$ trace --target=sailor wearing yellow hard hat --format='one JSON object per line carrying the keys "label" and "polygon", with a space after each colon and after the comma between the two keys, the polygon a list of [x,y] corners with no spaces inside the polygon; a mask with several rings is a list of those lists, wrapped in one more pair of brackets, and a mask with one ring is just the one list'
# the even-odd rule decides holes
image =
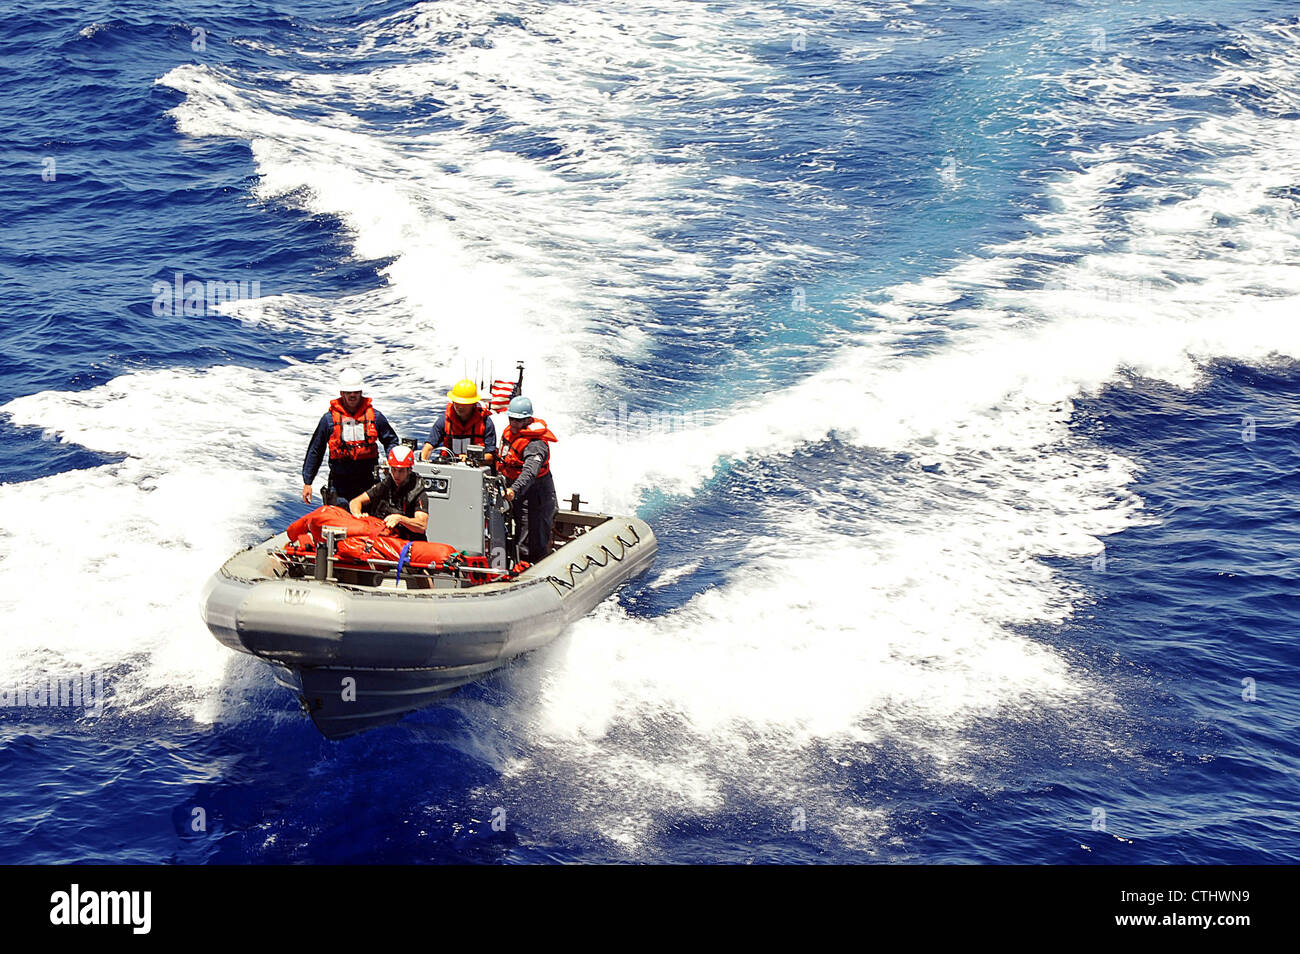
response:
{"label": "sailor wearing yellow hard hat", "polygon": [[470,445],[483,445],[487,458],[486,462],[490,464],[497,447],[497,434],[490,414],[481,403],[478,388],[471,379],[462,379],[447,393],[448,403],[439,413],[431,428],[428,438],[421,451],[421,458],[427,460],[435,453],[456,456],[464,454]]}

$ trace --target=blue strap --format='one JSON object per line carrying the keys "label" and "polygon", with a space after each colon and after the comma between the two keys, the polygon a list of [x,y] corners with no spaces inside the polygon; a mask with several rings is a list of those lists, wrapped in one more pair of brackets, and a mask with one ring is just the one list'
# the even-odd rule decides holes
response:
{"label": "blue strap", "polygon": [[408,541],[403,548],[399,556],[395,582],[400,582],[402,571],[408,559],[409,553],[411,546],[414,541]]}

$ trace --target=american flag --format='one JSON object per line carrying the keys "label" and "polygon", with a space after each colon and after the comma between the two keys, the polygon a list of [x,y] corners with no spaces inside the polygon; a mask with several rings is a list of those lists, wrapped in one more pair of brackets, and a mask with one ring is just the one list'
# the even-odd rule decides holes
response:
{"label": "american flag", "polygon": [[507,410],[510,400],[514,396],[516,386],[515,382],[507,380],[496,380],[492,383],[490,406],[493,413],[501,413]]}

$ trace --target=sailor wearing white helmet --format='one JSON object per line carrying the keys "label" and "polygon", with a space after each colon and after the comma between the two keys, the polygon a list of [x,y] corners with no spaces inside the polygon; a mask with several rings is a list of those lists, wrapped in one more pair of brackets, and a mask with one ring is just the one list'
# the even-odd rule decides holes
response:
{"label": "sailor wearing white helmet", "polygon": [[341,373],[338,384],[340,396],[330,402],[329,410],[320,419],[312,438],[302,468],[302,501],[309,505],[312,500],[312,483],[328,450],[330,467],[329,480],[323,491],[324,503],[346,507],[349,501],[372,485],[381,441],[385,450],[390,450],[399,443],[398,435],[383,415],[374,408],[369,397],[363,396],[364,384],[359,371],[349,368]]}

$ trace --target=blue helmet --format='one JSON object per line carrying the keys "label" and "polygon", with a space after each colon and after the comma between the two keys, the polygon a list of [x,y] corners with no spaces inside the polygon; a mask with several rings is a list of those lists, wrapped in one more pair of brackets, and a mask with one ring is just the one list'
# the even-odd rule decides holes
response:
{"label": "blue helmet", "polygon": [[523,395],[512,398],[509,404],[507,413],[509,418],[516,419],[530,418],[533,417],[533,405],[531,399]]}

